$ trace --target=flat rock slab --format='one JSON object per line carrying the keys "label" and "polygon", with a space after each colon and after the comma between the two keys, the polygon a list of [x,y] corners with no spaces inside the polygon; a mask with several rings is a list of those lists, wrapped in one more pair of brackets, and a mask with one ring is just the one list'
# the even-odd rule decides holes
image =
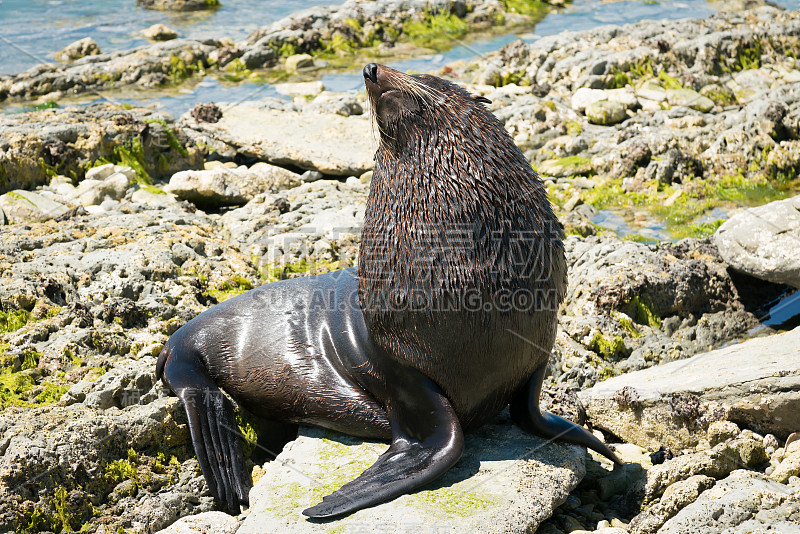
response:
{"label": "flat rock slab", "polygon": [[722,257],[735,269],[755,277],[777,283],[787,284],[800,289],[800,196],[748,209],[736,214],[723,224],[714,235],[714,240]]}
{"label": "flat rock slab", "polygon": [[239,521],[234,517],[219,511],[210,511],[195,515],[183,517],[165,529],[159,531],[157,534],[232,534],[236,532],[239,526]]}
{"label": "flat rock slab", "polygon": [[70,208],[62,204],[49,199],[42,195],[28,191],[22,190],[15,190],[0,196],[0,209],[5,213],[5,217],[0,217],[0,219],[8,218],[9,222],[14,223],[22,223],[39,222],[51,219],[56,218],[68,212]]}
{"label": "flat rock slab", "polygon": [[581,392],[580,397],[593,424],[642,447],[658,447],[662,445],[677,449],[695,446],[704,433],[698,431],[714,420],[725,418],[760,431],[785,437],[800,427],[800,327],[789,332],[755,339],[681,360],[612,378]]}
{"label": "flat rock slab", "polygon": [[219,105],[223,110],[223,117],[216,123],[197,123],[190,119],[185,119],[190,127],[211,138],[209,144],[214,145],[214,141],[220,142],[241,154],[279,165],[292,165],[308,170],[317,170],[327,175],[359,176],[374,166],[373,158],[376,147],[371,125],[366,116],[343,116],[332,114],[303,113],[270,109],[255,103],[243,103],[232,106]]}
{"label": "flat rock slab", "polygon": [[712,534],[720,533],[745,532],[797,533],[800,529],[800,517],[797,511],[800,506],[800,497],[787,486],[768,479],[762,474],[744,470],[737,470],[711,488],[702,493],[698,499],[684,508],[658,530],[658,534],[682,534],[694,532]]}
{"label": "flat rock slab", "polygon": [[577,446],[551,443],[529,435],[510,423],[507,413],[495,422],[467,435],[464,455],[458,464],[433,484],[415,493],[401,496],[387,503],[357,512],[339,520],[323,523],[313,523],[301,515],[302,510],[318,503],[322,498],[358,476],[387,449],[388,444],[363,440],[319,429],[302,428],[298,439],[288,444],[276,460],[265,465],[266,473],[250,492],[251,511],[237,534],[253,534],[267,532],[309,533],[330,532],[371,532],[386,529],[401,531],[506,533],[532,531],[560,505],[585,474],[584,451]]}

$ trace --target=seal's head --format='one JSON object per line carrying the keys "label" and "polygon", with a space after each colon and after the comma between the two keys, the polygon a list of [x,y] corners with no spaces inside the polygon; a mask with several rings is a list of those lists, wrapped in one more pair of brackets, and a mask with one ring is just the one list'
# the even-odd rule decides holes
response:
{"label": "seal's head", "polygon": [[369,63],[363,70],[365,83],[373,114],[380,132],[382,146],[386,148],[393,147],[399,148],[417,135],[428,135],[433,131],[444,129],[451,130],[459,126],[459,117],[464,117],[474,112],[479,112],[475,122],[483,121],[489,114],[482,105],[491,101],[481,96],[472,95],[462,88],[452,83],[437,77],[423,74],[409,75],[385,66]]}

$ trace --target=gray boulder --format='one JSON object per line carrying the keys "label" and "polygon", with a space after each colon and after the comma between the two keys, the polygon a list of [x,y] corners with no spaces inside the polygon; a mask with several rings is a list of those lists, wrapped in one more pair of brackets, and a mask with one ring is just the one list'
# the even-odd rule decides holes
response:
{"label": "gray boulder", "polygon": [[691,89],[680,88],[682,89],[668,89],[666,92],[668,103],[673,106],[685,106],[703,112],[707,112],[714,108],[714,102],[708,98]]}
{"label": "gray boulder", "polygon": [[219,0],[138,0],[138,5],[143,8],[164,11],[198,11],[218,8],[222,5]]}
{"label": "gray boulder", "polygon": [[586,115],[590,122],[600,125],[612,125],[623,121],[627,118],[626,109],[622,103],[608,100],[604,100],[590,103],[585,110]]}
{"label": "gray boulder", "polygon": [[72,43],[60,51],[56,53],[55,58],[62,63],[68,63],[86,56],[101,54],[100,48],[94,40],[90,37],[85,38]]}
{"label": "gray boulder", "polygon": [[154,24],[141,32],[148,40],[155,41],[165,41],[175,39],[178,35],[176,31],[163,24]]}
{"label": "gray boulder", "polygon": [[714,479],[704,475],[694,475],[686,479],[675,483],[667,488],[659,502],[633,518],[630,523],[631,531],[635,534],[648,534],[656,531],[670,518],[688,504],[695,501],[702,492],[713,486]]}
{"label": "gray boulder", "polygon": [[[436,529],[443,532],[531,532],[560,505],[585,474],[583,450],[575,446],[552,443],[526,434],[509,422],[507,413],[494,423],[466,436],[465,452],[458,464],[434,483],[414,493],[401,496],[389,502],[357,512],[329,525],[340,531],[401,525],[407,529]],[[266,472],[250,492],[251,509],[238,534],[285,532],[289,533],[318,532],[319,526],[301,515],[302,510],[319,502],[321,498],[357,476],[374,462],[386,448],[386,444],[361,440],[319,429],[301,429],[298,439],[288,444],[276,460],[265,465]]]}
{"label": "gray boulder", "polygon": [[238,528],[240,523],[238,519],[223,512],[217,511],[210,511],[195,515],[183,517],[165,529],[161,530],[156,534],[234,534]]}
{"label": "gray boulder", "polygon": [[178,200],[175,195],[166,192],[155,187],[149,186],[151,187],[142,187],[133,192],[130,198],[131,202],[139,204],[151,208],[164,208],[176,204]]}
{"label": "gray boulder", "polygon": [[15,190],[0,196],[0,208],[11,223],[22,223],[39,222],[56,218],[68,212],[70,208],[60,203],[50,199],[40,194],[22,190]]}
{"label": "gray boulder", "polygon": [[254,165],[249,169],[243,166],[234,169],[219,167],[210,170],[182,171],[173,175],[165,189],[180,199],[187,200],[202,205],[220,206],[231,205],[242,205],[262,192],[274,192],[301,184],[300,175],[279,167],[261,162]]}
{"label": "gray boulder", "polygon": [[610,432],[626,441],[645,447],[667,446],[676,449],[694,446],[703,435],[702,431],[714,420],[727,419],[762,432],[785,436],[800,428],[800,371],[797,366],[797,348],[800,344],[800,327],[786,333],[753,339],[717,350],[610,379],[579,393],[593,424]]}
{"label": "gray boulder", "polygon": [[339,93],[324,91],[306,105],[304,106],[303,111],[317,113],[336,114],[344,116],[357,115],[363,114],[364,110],[356,95],[349,93]]}
{"label": "gray boulder", "polygon": [[685,507],[676,516],[665,523],[657,534],[683,534],[689,532],[699,532],[710,534],[734,532],[757,532],[798,533],[797,510],[800,499],[789,487],[768,479],[761,474],[743,470],[737,470],[705,492],[694,502]]}
{"label": "gray boulder", "polygon": [[787,284],[800,289],[800,196],[744,210],[732,217],[721,226],[713,236],[721,256],[735,269],[755,277],[777,283]]}
{"label": "gray boulder", "polygon": [[83,206],[87,207],[101,204],[105,199],[118,200],[124,197],[131,182],[135,177],[135,173],[130,167],[114,166],[121,167],[121,171],[112,170],[111,174],[104,176],[106,173],[99,174],[100,179],[89,178],[89,173],[87,173],[87,178],[80,183],[71,196],[77,198]]}
{"label": "gray boulder", "polygon": [[169,183],[165,187],[165,191],[174,195],[180,199],[187,200],[203,206],[215,206],[238,205],[246,203],[247,199],[242,192],[237,181],[233,177],[238,175],[232,170],[224,169],[217,169],[213,170],[182,171],[173,175]]}

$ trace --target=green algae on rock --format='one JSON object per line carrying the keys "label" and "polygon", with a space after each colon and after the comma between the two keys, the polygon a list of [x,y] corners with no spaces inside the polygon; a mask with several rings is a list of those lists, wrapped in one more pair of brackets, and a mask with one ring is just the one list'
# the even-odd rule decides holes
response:
{"label": "green algae on rock", "polygon": [[[84,178],[86,171],[97,165],[112,162],[132,167],[136,171],[137,181],[149,184],[151,178],[165,176],[179,170],[199,167],[204,151],[177,131],[159,114],[140,108],[128,109],[122,106],[107,104],[95,104],[81,108],[67,107],[22,114],[2,115],[0,127],[3,131],[3,141],[0,145],[0,193],[16,189],[32,189],[38,185],[48,183],[54,174],[70,176],[75,183]],[[44,130],[39,126],[45,122],[51,126]]]}

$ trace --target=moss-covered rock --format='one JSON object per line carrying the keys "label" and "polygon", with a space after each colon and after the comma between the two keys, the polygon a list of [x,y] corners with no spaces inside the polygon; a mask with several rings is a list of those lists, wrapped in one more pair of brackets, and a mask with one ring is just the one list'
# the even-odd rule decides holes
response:
{"label": "moss-covered rock", "polygon": [[[5,115],[0,119],[0,186],[0,193],[16,189],[30,190],[39,185],[49,183],[54,175],[65,175],[77,182],[94,166],[110,163],[122,164],[135,170],[137,182],[149,183],[152,178],[163,177],[179,170],[200,167],[204,151],[179,132],[160,115],[144,109],[127,109],[121,106],[106,104],[99,104],[80,108],[59,108],[21,114]],[[41,129],[42,122],[49,124],[51,128]]]}
{"label": "moss-covered rock", "polygon": [[624,105],[618,102],[605,100],[591,103],[587,106],[585,111],[586,115],[590,121],[595,124],[607,126],[619,123],[625,120],[627,117],[626,109]]}
{"label": "moss-covered rock", "polygon": [[[498,421],[466,436],[465,454],[457,464],[434,483],[416,492],[401,496],[387,503],[356,512],[328,526],[337,532],[364,525],[391,524],[416,525],[420,528],[437,525],[446,530],[470,531],[478,527],[485,532],[505,532],[524,529],[533,530],[563,500],[584,474],[583,455],[575,447],[546,442],[526,434],[510,424],[507,414]],[[317,532],[319,525],[305,521],[299,513],[305,508],[316,504],[326,495],[352,480],[373,463],[386,448],[386,444],[360,440],[323,430],[302,428],[297,440],[288,444],[276,460],[265,465],[266,471],[251,492],[251,511],[238,533],[262,532],[276,530],[291,532]]]}

